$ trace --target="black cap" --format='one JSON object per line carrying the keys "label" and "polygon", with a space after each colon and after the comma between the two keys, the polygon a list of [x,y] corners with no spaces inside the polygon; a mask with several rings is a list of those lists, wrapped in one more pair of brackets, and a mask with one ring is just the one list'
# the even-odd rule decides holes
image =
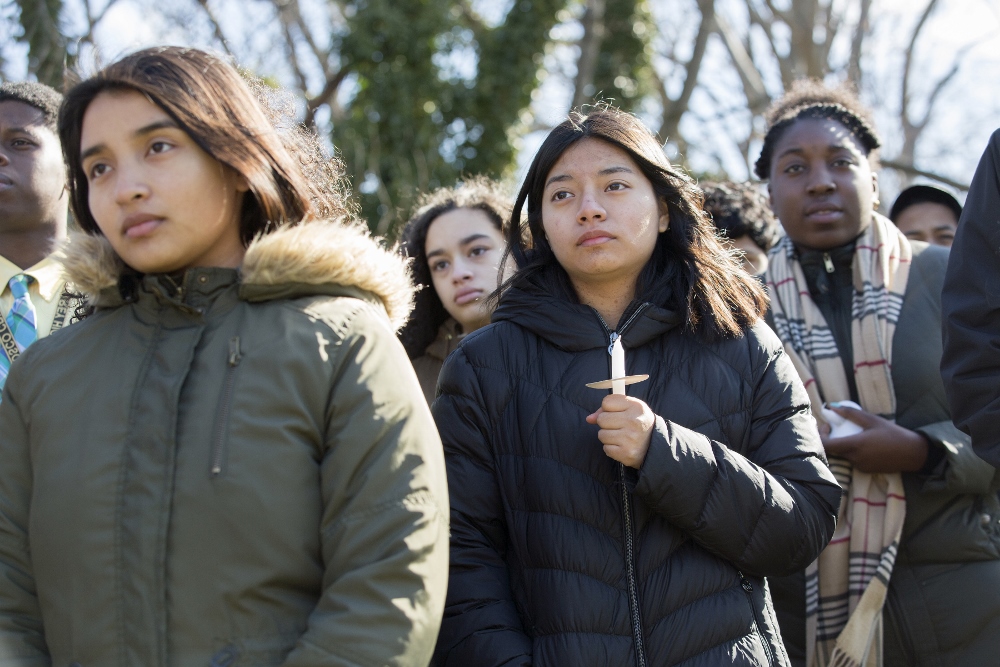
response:
{"label": "black cap", "polygon": [[949,208],[954,214],[957,222],[961,217],[962,207],[956,198],[946,191],[932,186],[924,185],[914,185],[903,190],[898,196],[892,206],[888,217],[895,222],[900,214],[907,208],[914,205],[924,203],[935,203]]}

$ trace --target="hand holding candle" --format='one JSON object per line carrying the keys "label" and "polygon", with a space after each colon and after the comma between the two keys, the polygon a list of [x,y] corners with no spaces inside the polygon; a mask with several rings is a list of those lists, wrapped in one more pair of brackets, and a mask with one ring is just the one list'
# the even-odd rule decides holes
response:
{"label": "hand holding candle", "polygon": [[611,358],[611,380],[589,383],[588,387],[604,389],[611,388],[613,392],[605,397],[599,410],[587,416],[586,422],[600,426],[598,437],[607,456],[629,467],[640,468],[645,458],[651,439],[655,416],[646,403],[639,399],[625,395],[625,385],[645,380],[649,375],[626,376],[624,350],[620,336],[613,335],[609,351]]}
{"label": "hand holding candle", "polygon": [[640,468],[648,450],[656,417],[647,404],[638,398],[613,393],[605,396],[599,410],[587,416],[586,422],[600,426],[598,437],[607,456],[629,467]]}
{"label": "hand holding candle", "polygon": [[612,333],[612,342],[608,347],[608,351],[611,356],[612,364],[612,375],[610,379],[585,384],[588,388],[599,389],[612,389],[613,394],[625,395],[625,386],[648,380],[649,375],[645,374],[625,376],[625,363],[624,348],[621,341],[621,337],[614,333]]}

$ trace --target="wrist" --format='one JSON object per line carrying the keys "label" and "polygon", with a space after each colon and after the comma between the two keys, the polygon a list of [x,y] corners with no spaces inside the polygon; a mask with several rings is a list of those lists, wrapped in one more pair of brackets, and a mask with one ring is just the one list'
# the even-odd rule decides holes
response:
{"label": "wrist", "polygon": [[917,432],[922,435],[928,444],[927,453],[924,463],[917,473],[924,476],[929,476],[933,474],[941,462],[945,457],[945,449],[939,445],[932,442],[930,437],[920,432]]}
{"label": "wrist", "polygon": [[912,445],[905,472],[922,472],[927,463],[930,458],[930,443],[927,437],[919,432],[907,429],[911,435]]}

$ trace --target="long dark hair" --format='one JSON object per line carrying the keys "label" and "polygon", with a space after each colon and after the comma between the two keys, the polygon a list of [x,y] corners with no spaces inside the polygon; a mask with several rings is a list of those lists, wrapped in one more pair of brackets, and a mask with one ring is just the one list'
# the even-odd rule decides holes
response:
{"label": "long dark hair", "polygon": [[310,217],[338,218],[348,214],[341,164],[324,156],[321,146],[313,134],[284,117],[288,115],[268,98],[276,94],[261,83],[243,77],[230,63],[202,50],[178,47],[155,47],[132,53],[72,87],[65,97],[59,116],[58,129],[67,166],[71,208],[79,225],[89,234],[101,233],[89,209],[87,180],[81,164],[81,134],[84,115],[91,102],[104,91],[137,91],[159,107],[183,129],[201,149],[242,176],[249,185],[249,196],[244,197],[240,215],[240,236],[245,246],[255,237],[289,223],[296,223]]}
{"label": "long dark hair", "polygon": [[[509,250],[519,268],[504,282],[497,294],[502,302],[504,290],[540,282],[561,296],[573,300],[577,298],[568,276],[559,264],[546,239],[542,223],[542,203],[546,178],[564,151],[580,140],[590,138],[606,142],[627,152],[651,183],[660,205],[669,213],[669,229],[658,236],[652,257],[640,273],[635,298],[676,310],[683,315],[688,329],[709,339],[739,336],[766,311],[767,299],[760,283],[744,272],[732,255],[718,241],[714,227],[703,209],[703,195],[692,179],[670,165],[658,140],[635,116],[610,107],[602,107],[588,114],[577,112],[551,131],[534,157],[514,205],[507,237]],[[521,213],[527,202],[527,219],[521,223]]]}
{"label": "long dark hair", "polygon": [[421,197],[410,219],[402,232],[400,252],[410,260],[410,274],[417,290],[412,316],[398,335],[411,360],[421,356],[436,337],[440,327],[450,316],[441,301],[434,287],[426,255],[426,238],[429,227],[438,217],[452,210],[465,208],[483,211],[504,238],[507,233],[507,222],[510,216],[511,202],[508,194],[502,185],[483,176],[474,176],[453,187],[441,188]]}

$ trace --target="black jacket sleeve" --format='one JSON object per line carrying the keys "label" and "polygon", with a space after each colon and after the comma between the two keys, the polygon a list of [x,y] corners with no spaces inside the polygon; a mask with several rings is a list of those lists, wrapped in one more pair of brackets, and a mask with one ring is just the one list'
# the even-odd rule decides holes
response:
{"label": "black jacket sleeve", "polygon": [[649,504],[706,549],[727,560],[750,575],[775,576],[789,574],[807,566],[827,544],[834,531],[842,491],[828,468],[806,391],[775,335],[761,322],[746,337],[756,359],[751,427],[744,443],[719,443],[700,433],[658,417],[636,490]]}
{"label": "black jacket sleeve", "polygon": [[983,459],[995,466],[1000,466],[1000,170],[1000,129],[992,135],[975,175],[959,225],[949,262],[942,295],[942,316],[944,346],[941,369],[954,423],[971,436],[973,450]]}
{"label": "black jacket sleeve", "polygon": [[488,437],[489,430],[478,377],[460,347],[446,359],[439,383],[439,395],[432,408],[444,447],[451,498],[451,530],[450,575],[445,610],[433,664],[439,667],[526,667],[532,664],[531,641],[524,631],[514,601],[505,559],[507,531],[500,490]]}

